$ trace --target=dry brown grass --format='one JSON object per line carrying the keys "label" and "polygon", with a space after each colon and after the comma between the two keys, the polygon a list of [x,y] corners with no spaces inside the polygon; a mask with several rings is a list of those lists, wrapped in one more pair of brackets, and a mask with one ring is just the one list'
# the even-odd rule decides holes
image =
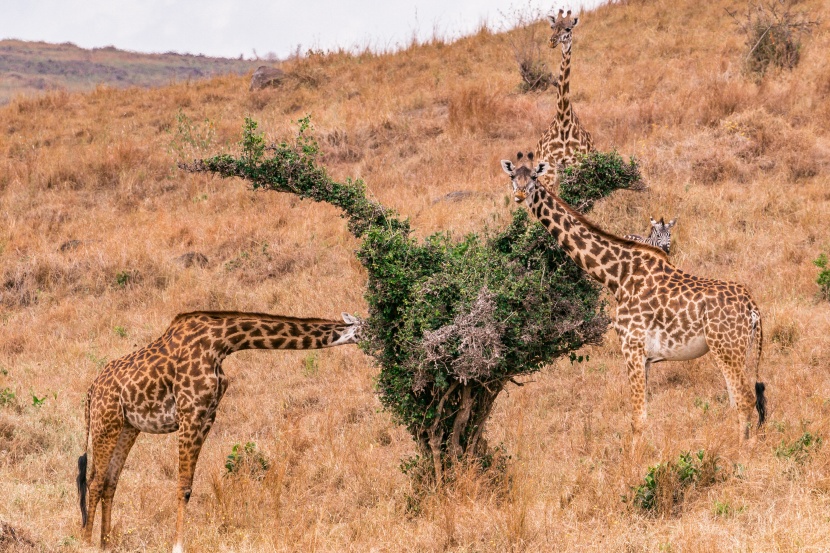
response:
{"label": "dry brown grass", "polygon": [[[504,480],[491,485],[475,474],[460,474],[445,492],[427,494],[412,510],[413,487],[397,466],[416,450],[406,434],[380,409],[371,384],[376,370],[354,346],[313,353],[249,352],[230,357],[225,366],[233,381],[201,457],[190,508],[187,542],[191,551],[813,551],[830,549],[828,445],[802,464],[775,455],[776,446],[810,431],[830,440],[830,304],[818,300],[813,259],[830,248],[830,67],[826,59],[830,38],[825,22],[806,43],[800,64],[793,72],[769,73],[759,84],[741,74],[742,39],[722,10],[738,4],[655,1],[608,5],[585,15],[575,35],[572,87],[579,115],[603,151],[615,147],[642,160],[649,193],[619,193],[595,208],[593,220],[618,235],[642,229],[650,216],[681,216],[671,255],[678,266],[696,274],[747,283],[764,314],[768,338],[762,369],[771,407],[765,439],[741,452],[733,446],[734,422],[722,379],[710,358],[658,366],[651,380],[648,430],[641,443],[630,445],[628,388],[614,332],[582,364],[558,363],[498,400],[487,438],[512,454]],[[448,46],[439,42],[391,55],[327,56],[283,64],[297,75],[283,90],[248,93],[246,78],[231,77],[152,90],[117,91],[102,87],[87,95],[59,93],[14,102],[0,111],[0,387],[17,395],[0,413],[0,518],[41,550],[76,549],[80,520],[74,486],[75,460],[83,449],[82,400],[101,364],[156,338],[177,312],[205,308],[267,311],[289,315],[335,317],[342,310],[365,312],[362,269],[351,252],[357,246],[335,209],[275,193],[252,193],[243,184],[178,172],[175,161],[232,146],[248,114],[274,137],[293,132],[291,120],[311,112],[333,175],[363,177],[377,199],[411,217],[419,236],[450,228],[456,235],[505,221],[510,200],[498,161],[533,145],[552,117],[554,94],[518,95],[514,61],[506,37],[483,32]],[[141,436],[130,457],[116,497],[114,517],[118,550],[164,551],[170,547],[175,509],[175,436]],[[727,467],[739,462],[743,472],[687,497],[674,517],[648,517],[619,499],[643,478],[649,465],[700,448],[719,451]],[[233,443],[255,442],[272,464],[262,480],[221,476]],[[213,126],[212,144],[182,141],[176,126],[180,109],[198,136],[207,136],[207,118]],[[175,259],[190,251],[206,255],[208,265],[184,267]],[[820,1],[801,3],[824,22],[830,19]],[[716,502],[733,507],[716,515]],[[460,190],[472,193],[435,201]]]}

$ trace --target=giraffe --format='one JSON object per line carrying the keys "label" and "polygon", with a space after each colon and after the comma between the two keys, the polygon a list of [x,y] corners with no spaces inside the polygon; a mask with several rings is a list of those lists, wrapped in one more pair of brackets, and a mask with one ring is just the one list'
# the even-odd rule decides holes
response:
{"label": "giraffe", "polygon": [[[175,553],[183,551],[184,518],[199,452],[213,423],[219,403],[228,386],[228,380],[222,369],[222,362],[229,354],[246,349],[273,349],[306,350],[356,343],[361,339],[363,321],[343,312],[343,322],[319,319],[304,319],[257,313],[197,311],[177,315],[163,334],[146,346],[107,364],[89,388],[86,398],[85,416],[86,428],[85,451],[78,461],[79,469],[77,480],[82,518],[82,533],[85,541],[90,544],[97,503],[102,500],[101,543],[106,549],[110,530],[112,502],[120,474],[132,446],[140,432],[155,434],[178,432],[179,464]],[[88,484],[86,476],[87,455],[90,432],[92,436],[92,466]],[[89,517],[87,510],[87,488],[89,495]]]}
{"label": "giraffe", "polygon": [[634,234],[624,235],[624,239],[631,240],[661,248],[667,255],[670,253],[671,239],[671,228],[675,226],[677,218],[673,219],[666,224],[663,217],[658,221],[650,217],[651,229],[649,236],[645,237]]}
{"label": "giraffe", "polygon": [[588,153],[594,149],[593,142],[590,134],[580,123],[572,107],[569,90],[572,40],[572,31],[579,21],[578,17],[571,17],[570,9],[565,16],[560,8],[558,16],[548,15],[553,32],[548,43],[552,49],[561,43],[562,53],[558,92],[557,113],[549,127],[539,140],[535,148],[536,156],[540,161],[546,161],[553,166],[555,173],[558,173],[559,167],[571,164],[575,161],[576,153]]}
{"label": "giraffe", "polygon": [[[697,277],[674,267],[662,250],[615,236],[601,230],[559,198],[537,183],[538,177],[549,170],[550,164],[544,161],[530,166],[505,160],[500,163],[512,182],[514,200],[518,203],[525,202],[528,208],[557,240],[560,246],[575,263],[610,291],[617,303],[614,325],[620,339],[630,384],[633,410],[632,425],[635,435],[640,433],[646,418],[646,385],[651,364],[663,361],[694,359],[712,351],[726,381],[731,406],[738,408],[739,443],[749,438],[749,421],[753,408],[757,409],[759,428],[766,417],[765,384],[759,381],[759,367],[762,348],[761,312],[744,286],[730,282]],[[754,368],[755,388],[753,393],[748,374]],[[532,153],[527,156],[532,163]]]}

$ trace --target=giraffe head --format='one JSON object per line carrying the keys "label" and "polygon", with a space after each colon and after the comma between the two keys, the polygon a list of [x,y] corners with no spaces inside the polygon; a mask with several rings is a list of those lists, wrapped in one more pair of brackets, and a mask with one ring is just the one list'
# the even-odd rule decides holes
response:
{"label": "giraffe head", "polygon": [[344,312],[342,314],[343,321],[348,325],[342,335],[334,343],[334,345],[340,345],[357,343],[364,339],[365,322],[361,319],[357,317]]}
{"label": "giraffe head", "polygon": [[501,160],[502,169],[511,177],[514,199],[518,204],[525,200],[528,196],[532,194],[538,184],[537,178],[547,173],[550,167],[548,162],[533,163],[534,152],[529,152],[527,155],[528,164],[522,163],[523,153],[519,152],[517,155],[517,165],[508,160]]}
{"label": "giraffe head", "polygon": [[572,31],[579,21],[579,17],[571,17],[571,9],[563,16],[564,10],[560,9],[557,16],[551,14],[547,16],[553,32],[549,40],[549,46],[554,49],[558,44],[562,45],[564,51],[570,47],[572,40]]}
{"label": "giraffe head", "polygon": [[671,229],[676,223],[676,218],[666,223],[662,217],[658,222],[653,218],[650,219],[652,227],[650,238],[656,239],[656,245],[669,255],[671,240]]}

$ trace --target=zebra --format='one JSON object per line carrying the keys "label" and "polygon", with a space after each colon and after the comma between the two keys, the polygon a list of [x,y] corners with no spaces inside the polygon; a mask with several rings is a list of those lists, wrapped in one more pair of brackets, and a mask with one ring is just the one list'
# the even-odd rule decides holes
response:
{"label": "zebra", "polygon": [[677,218],[673,219],[666,224],[662,216],[658,223],[654,218],[650,219],[652,228],[649,236],[645,238],[639,235],[631,234],[624,236],[625,239],[632,240],[660,248],[667,254],[669,254],[671,241],[671,228],[676,224]]}

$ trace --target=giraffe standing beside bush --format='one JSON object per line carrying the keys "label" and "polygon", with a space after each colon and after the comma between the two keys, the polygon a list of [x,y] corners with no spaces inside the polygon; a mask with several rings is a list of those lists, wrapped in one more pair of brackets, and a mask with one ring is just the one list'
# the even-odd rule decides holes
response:
{"label": "giraffe standing beside bush", "polygon": [[[523,202],[557,240],[562,249],[586,272],[610,290],[617,302],[615,326],[621,342],[631,389],[634,432],[639,433],[646,418],[646,388],[648,373],[652,364],[662,361],[694,359],[712,351],[725,378],[731,405],[738,410],[739,442],[749,438],[749,421],[753,408],[757,410],[759,427],[765,420],[765,384],[759,381],[759,366],[762,349],[762,328],[760,311],[746,289],[740,284],[693,276],[674,267],[661,249],[616,237],[596,227],[562,200],[536,182],[550,169],[549,163],[543,162],[530,166],[502,160],[502,167],[511,178],[515,202]],[[749,378],[754,370],[754,394]]]}
{"label": "giraffe standing beside bush", "polygon": [[[172,322],[163,335],[141,349],[108,363],[90,386],[87,394],[85,416],[87,431],[84,454],[79,458],[78,486],[84,539],[89,544],[98,501],[102,502],[101,545],[106,548],[110,531],[112,503],[119,477],[129,452],[140,432],[159,434],[178,432],[179,467],[178,486],[178,507],[174,553],[183,551],[184,518],[199,453],[213,423],[219,403],[228,386],[228,380],[222,369],[222,361],[233,352],[249,349],[309,350],[355,343],[360,340],[363,321],[344,313],[343,322],[318,319],[304,319],[254,313],[204,311],[180,314]],[[87,483],[87,443],[91,433],[92,469]],[[89,493],[89,517],[87,509],[87,488]]]}
{"label": "giraffe standing beside bush", "polygon": [[549,41],[550,48],[554,48],[561,43],[562,59],[560,70],[557,107],[557,113],[549,127],[539,140],[535,149],[537,160],[550,163],[556,172],[559,167],[573,163],[578,153],[587,153],[593,150],[593,142],[590,134],[580,123],[572,107],[570,96],[570,80],[572,32],[579,22],[579,17],[571,17],[571,10],[565,16],[560,8],[558,16],[548,16],[553,32]]}

